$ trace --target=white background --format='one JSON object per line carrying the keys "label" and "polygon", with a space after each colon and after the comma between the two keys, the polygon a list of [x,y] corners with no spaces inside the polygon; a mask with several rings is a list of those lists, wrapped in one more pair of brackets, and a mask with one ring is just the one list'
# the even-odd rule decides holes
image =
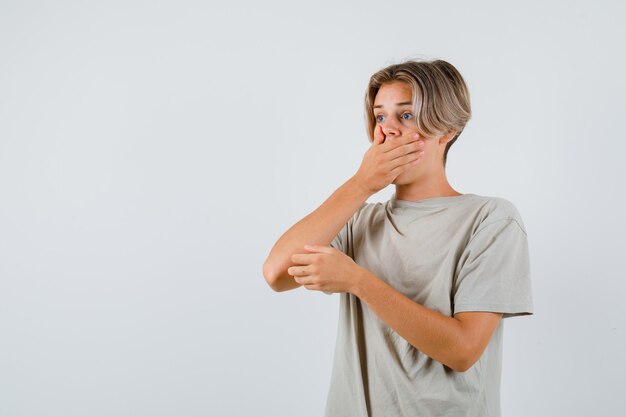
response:
{"label": "white background", "polygon": [[[626,10],[621,1],[431,2],[358,1],[317,3],[254,1],[212,3],[179,1],[0,1],[0,417],[193,416],[322,416],[325,403],[335,342],[339,297],[302,289],[275,294],[262,277],[262,265],[273,244],[287,228],[313,210],[356,171],[369,144],[363,120],[363,97],[369,76],[382,67],[410,58],[443,58],[457,67],[469,85],[474,117],[448,155],[447,173],[451,185],[460,192],[503,197],[517,205],[528,231],[536,315],[506,320],[502,391],[503,416],[623,416],[626,341],[624,243],[626,233],[624,188],[626,63],[624,48]],[[368,201],[385,201],[394,190],[389,186]]]}

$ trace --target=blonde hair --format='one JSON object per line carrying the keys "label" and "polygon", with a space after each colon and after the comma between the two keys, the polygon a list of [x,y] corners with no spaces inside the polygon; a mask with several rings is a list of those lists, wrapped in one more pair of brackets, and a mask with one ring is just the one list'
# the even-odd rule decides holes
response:
{"label": "blonde hair", "polygon": [[414,112],[417,130],[423,137],[436,137],[447,133],[454,129],[457,133],[446,145],[443,160],[444,168],[446,164],[448,150],[460,135],[471,116],[471,110],[469,92],[465,82],[458,70],[451,64],[443,60],[421,61],[410,60],[399,64],[391,65],[377,72],[371,76],[365,95],[365,118],[370,141],[373,141],[376,122],[373,108],[376,95],[383,84],[395,81],[403,82],[411,86]]}

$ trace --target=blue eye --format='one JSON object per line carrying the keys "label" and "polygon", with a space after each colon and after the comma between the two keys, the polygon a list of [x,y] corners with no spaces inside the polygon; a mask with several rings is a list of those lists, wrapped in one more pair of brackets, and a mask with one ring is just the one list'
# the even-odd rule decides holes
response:
{"label": "blue eye", "polygon": [[385,117],[381,115],[377,115],[379,116],[376,116],[376,121],[377,119],[378,123],[382,123],[382,120],[381,119]]}
{"label": "blue eye", "polygon": [[[413,116],[411,113],[403,113],[402,116],[403,119],[405,120],[409,120],[414,117]],[[403,116],[405,116],[410,116],[407,118]]]}

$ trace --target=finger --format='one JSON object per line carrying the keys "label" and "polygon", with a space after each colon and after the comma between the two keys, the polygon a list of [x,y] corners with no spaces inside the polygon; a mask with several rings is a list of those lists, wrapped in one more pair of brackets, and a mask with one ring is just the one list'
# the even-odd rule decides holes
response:
{"label": "finger", "polygon": [[385,142],[385,135],[382,129],[382,125],[377,124],[374,129],[374,144],[381,144]]}
{"label": "finger", "polygon": [[309,277],[294,277],[294,280],[298,283],[306,287],[312,287],[319,288],[319,284],[315,282]]}
{"label": "finger", "polygon": [[304,245],[304,248],[309,251],[313,252],[332,253],[333,249],[333,248],[329,246],[317,245]]}
{"label": "finger", "polygon": [[426,138],[420,134],[421,133],[415,131],[411,131],[400,137],[398,142],[402,145],[420,140],[420,139],[424,140]]}
{"label": "finger", "polygon": [[418,164],[423,158],[423,153],[413,153],[404,157],[396,158],[392,163],[394,164],[392,169],[388,172],[393,175],[396,176],[405,170],[413,166]]}
{"label": "finger", "polygon": [[390,152],[400,148],[405,145],[418,142],[421,139],[423,139],[418,132],[413,131],[398,137],[394,137],[394,140],[386,141],[383,148],[382,148],[384,153]]}
{"label": "finger", "polygon": [[388,157],[391,161],[399,157],[413,153],[423,151],[425,147],[425,143],[424,140],[418,140],[394,148],[385,152],[386,157]]}
{"label": "finger", "polygon": [[291,261],[296,264],[305,265],[311,264],[313,262],[315,254],[313,253],[296,253],[291,256]]}
{"label": "finger", "polygon": [[307,284],[302,286],[308,290],[315,290],[320,291],[322,290],[319,285],[313,284]]}
{"label": "finger", "polygon": [[293,276],[294,277],[303,277],[308,275],[308,271],[306,267],[300,266],[291,266],[293,267],[289,267],[287,271],[289,275]]}
{"label": "finger", "polygon": [[415,161],[418,161],[423,158],[425,152],[423,148],[418,149],[409,153],[401,155],[391,160],[389,165],[392,169],[396,167],[411,163]]}

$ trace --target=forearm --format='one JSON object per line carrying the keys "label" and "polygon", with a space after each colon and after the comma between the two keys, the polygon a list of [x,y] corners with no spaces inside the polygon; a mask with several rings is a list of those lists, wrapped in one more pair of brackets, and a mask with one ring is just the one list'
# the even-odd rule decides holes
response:
{"label": "forearm", "polygon": [[353,176],[329,196],[319,207],[288,229],[277,241],[272,248],[263,266],[263,273],[269,284],[277,291],[294,288],[300,286],[287,273],[287,269],[292,266],[291,257],[294,253],[302,252],[304,244],[311,244],[328,245],[346,223],[363,204],[371,194],[358,184]]}
{"label": "forearm", "polygon": [[468,368],[468,360],[471,350],[467,343],[463,331],[462,323],[453,317],[447,316],[416,303],[364,268],[362,268],[362,272],[354,287],[353,294],[366,303],[373,312],[413,346],[421,352],[455,370],[464,370]]}

